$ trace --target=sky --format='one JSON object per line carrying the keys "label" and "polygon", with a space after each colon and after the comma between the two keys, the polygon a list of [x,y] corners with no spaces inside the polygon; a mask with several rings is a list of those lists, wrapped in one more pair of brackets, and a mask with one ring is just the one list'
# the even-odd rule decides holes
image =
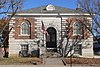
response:
{"label": "sky", "polygon": [[[29,8],[34,8],[42,6],[51,4],[57,6],[63,7],[67,8],[76,9],[77,5],[77,0],[24,0],[22,10],[31,9]],[[0,18],[4,17],[6,15],[2,14],[4,15],[0,15]]]}
{"label": "sky", "polygon": [[33,8],[46,5],[50,4],[63,7],[75,9],[77,6],[77,0],[25,0],[24,2],[23,9],[21,10],[30,9],[28,8]]}

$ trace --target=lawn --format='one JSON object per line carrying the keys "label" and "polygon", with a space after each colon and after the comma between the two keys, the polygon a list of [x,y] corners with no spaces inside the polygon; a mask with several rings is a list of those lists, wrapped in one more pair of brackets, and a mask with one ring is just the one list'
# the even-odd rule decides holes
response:
{"label": "lawn", "polygon": [[11,64],[18,65],[29,65],[32,64],[30,65],[35,64],[42,64],[42,59],[38,58],[30,58],[24,57],[26,58],[16,57],[11,57],[9,58],[0,58],[0,65],[13,65]]}
{"label": "lawn", "polygon": [[64,61],[68,64],[72,63],[73,64],[100,64],[100,58],[65,58]]}

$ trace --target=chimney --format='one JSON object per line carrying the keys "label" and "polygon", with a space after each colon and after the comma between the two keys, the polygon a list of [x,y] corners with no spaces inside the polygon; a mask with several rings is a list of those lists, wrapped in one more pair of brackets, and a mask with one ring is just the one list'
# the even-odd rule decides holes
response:
{"label": "chimney", "polygon": [[81,6],[80,8],[79,0],[77,0],[77,6],[76,10],[81,11]]}
{"label": "chimney", "polygon": [[76,10],[81,11],[81,8],[76,8]]}

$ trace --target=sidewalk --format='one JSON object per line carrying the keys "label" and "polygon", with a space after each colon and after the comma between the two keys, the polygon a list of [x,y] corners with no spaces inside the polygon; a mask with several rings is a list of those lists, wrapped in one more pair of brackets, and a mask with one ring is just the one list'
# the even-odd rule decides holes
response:
{"label": "sidewalk", "polygon": [[[0,67],[70,67],[69,65],[65,66],[61,65],[0,65]],[[100,67],[100,65],[96,65],[92,66],[88,65],[80,65],[76,64],[78,65],[73,65],[72,67]]]}
{"label": "sidewalk", "polygon": [[44,64],[36,65],[0,65],[0,67],[96,67],[100,67],[100,65],[95,64],[97,65],[95,65],[91,64],[93,65],[80,64],[72,64],[72,66],[69,64],[68,64],[65,66],[64,65],[61,59],[62,58],[43,58],[44,62]]}
{"label": "sidewalk", "polygon": [[55,65],[0,65],[0,67],[65,67],[67,66]]}
{"label": "sidewalk", "polygon": [[60,65],[64,66],[63,62],[62,62],[61,58],[44,58],[43,61],[44,59],[44,64],[47,65]]}

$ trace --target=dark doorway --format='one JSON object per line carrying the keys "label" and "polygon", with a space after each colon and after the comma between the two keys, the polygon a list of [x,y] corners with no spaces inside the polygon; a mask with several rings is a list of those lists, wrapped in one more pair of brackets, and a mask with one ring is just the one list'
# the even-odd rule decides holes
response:
{"label": "dark doorway", "polygon": [[48,33],[46,35],[46,46],[47,48],[51,48],[56,49],[57,48],[57,44],[55,43],[57,43],[56,30],[55,28],[51,27],[50,26],[47,30]]}

